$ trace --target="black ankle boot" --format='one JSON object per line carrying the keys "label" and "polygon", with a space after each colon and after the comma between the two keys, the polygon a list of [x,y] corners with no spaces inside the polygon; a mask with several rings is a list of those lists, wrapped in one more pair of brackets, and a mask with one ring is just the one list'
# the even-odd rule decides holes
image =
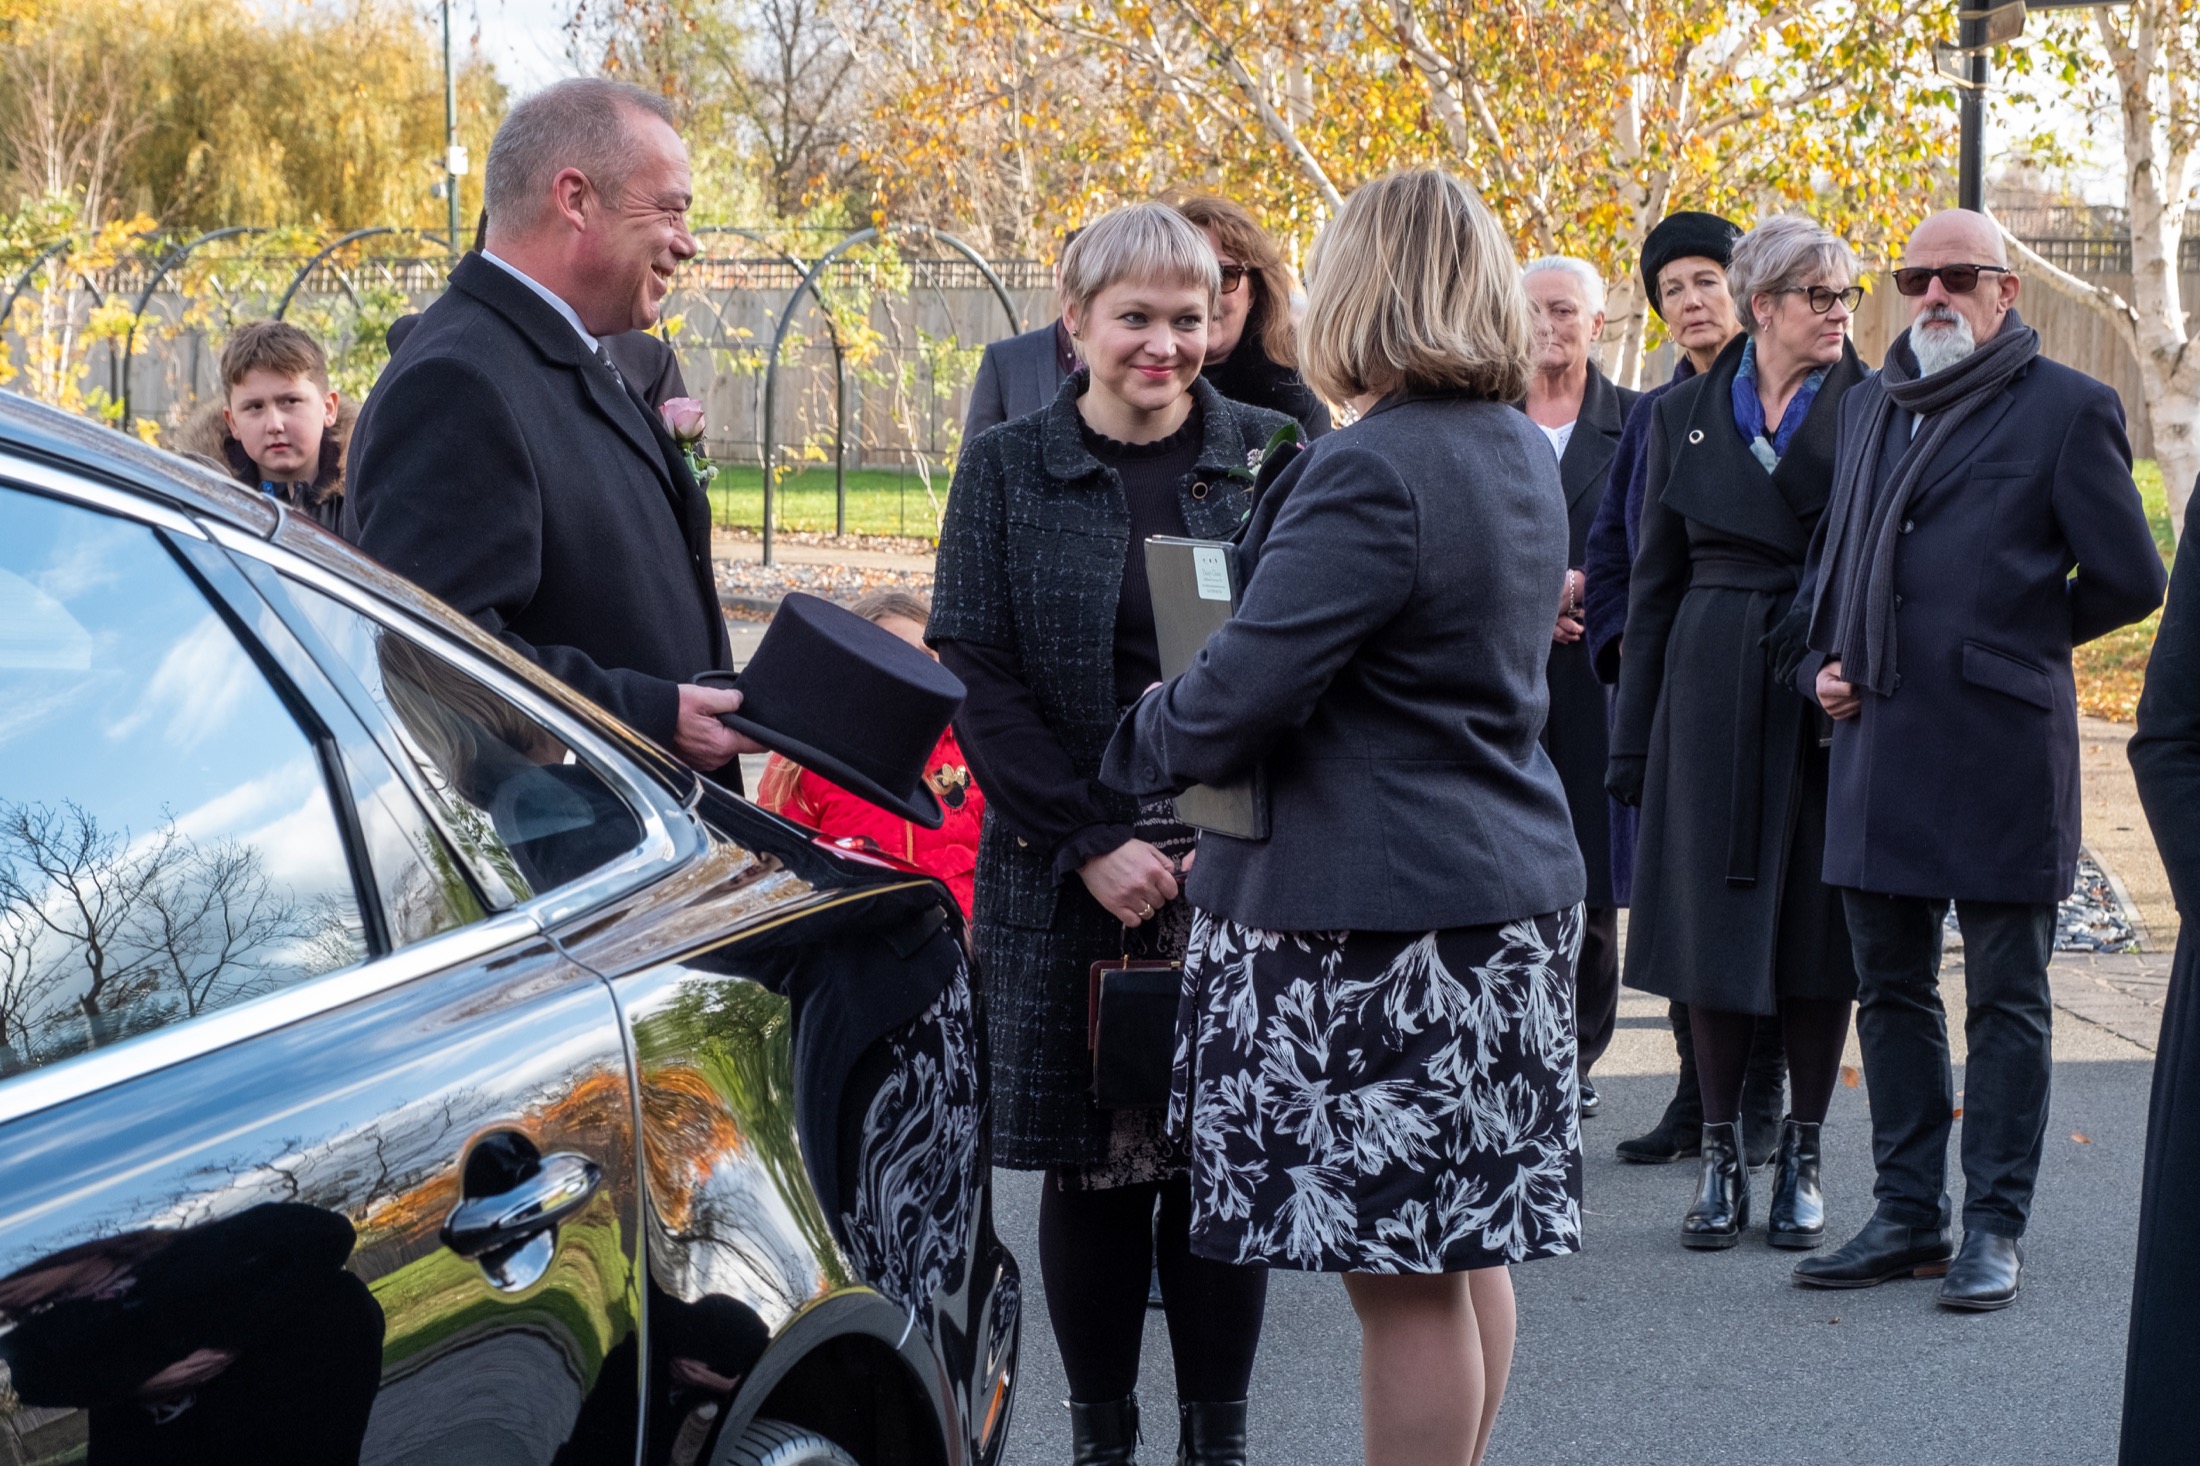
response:
{"label": "black ankle boot", "polygon": [[1136,1466],[1139,1425],[1137,1398],[1134,1394],[1120,1400],[1095,1404],[1070,1403],[1072,1430],[1072,1466]]}
{"label": "black ankle boot", "polygon": [[1615,1151],[1620,1160],[1640,1164],[1667,1164],[1699,1154],[1703,1112],[1686,1006],[1673,1004],[1669,1016],[1674,1029],[1679,1060],[1679,1074],[1676,1090],[1657,1125],[1646,1134],[1619,1142]]}
{"label": "black ankle boot", "polygon": [[1247,1455],[1246,1433],[1248,1402],[1180,1402],[1180,1435],[1176,1466],[1245,1466]]}
{"label": "black ankle boot", "polygon": [[1733,1247],[1748,1224],[1749,1200],[1747,1172],[1742,1163],[1740,1128],[1734,1123],[1706,1124],[1701,1131],[1701,1165],[1697,1197],[1682,1222],[1682,1244],[1692,1249],[1713,1250]]}
{"label": "black ankle boot", "polygon": [[1791,1116],[1783,1124],[1771,1198],[1767,1211],[1768,1242],[1773,1247],[1800,1250],[1816,1249],[1824,1242],[1825,1217],[1821,1181],[1821,1124],[1796,1121]]}

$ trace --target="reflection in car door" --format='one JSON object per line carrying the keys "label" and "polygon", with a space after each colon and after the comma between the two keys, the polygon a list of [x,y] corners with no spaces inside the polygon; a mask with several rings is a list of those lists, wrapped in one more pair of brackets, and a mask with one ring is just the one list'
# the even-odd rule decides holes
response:
{"label": "reflection in car door", "polygon": [[[619,1015],[603,982],[565,959],[524,914],[481,915],[487,902],[379,756],[363,725],[264,603],[204,544],[167,540],[292,720],[266,736],[303,737],[316,747],[348,850],[320,855],[350,869],[370,952],[360,960],[196,1016],[162,1007],[130,1026],[94,1026],[91,1046],[0,1077],[0,1460],[538,1463],[633,1459],[639,1412],[637,1219],[632,1101]],[[391,891],[463,888],[469,924],[410,926],[389,909]],[[235,679],[204,687],[179,678],[166,716],[187,722],[197,697],[236,697]],[[85,799],[95,796],[103,738],[83,729]],[[425,845],[363,834],[394,822],[421,832]],[[390,862],[425,857],[434,871],[392,872]],[[381,805],[370,818],[353,801],[370,787]],[[157,762],[159,724],[135,752]]]}

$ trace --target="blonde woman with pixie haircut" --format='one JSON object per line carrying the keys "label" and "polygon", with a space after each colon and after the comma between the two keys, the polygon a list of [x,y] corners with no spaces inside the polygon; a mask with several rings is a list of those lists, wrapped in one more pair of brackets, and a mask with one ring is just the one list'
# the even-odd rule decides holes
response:
{"label": "blonde woman with pixie haircut", "polygon": [[1364,185],[1317,242],[1301,356],[1311,384],[1359,416],[1303,453],[1259,496],[1241,542],[1242,605],[1189,671],[1145,695],[1109,747],[1103,777],[1147,796],[1265,771],[1271,834],[1262,842],[1203,834],[1188,886],[1194,914],[1179,1035],[1177,1122],[1191,1142],[1192,1250],[1209,1259],[1341,1273],[1363,1329],[1363,1418],[1369,1466],[1453,1466],[1482,1459],[1509,1370],[1514,1324],[1507,1264],[1576,1251],[1582,1218],[1573,996],[1586,880],[1558,773],[1538,742],[1547,706],[1545,666],[1567,566],[1568,526],[1557,461],[1536,427],[1510,404],[1525,392],[1533,337],[1511,247],[1473,190],[1447,173],[1421,169]]}
{"label": "blonde woman with pixie haircut", "polygon": [[983,967],[991,1055],[994,1160],[1046,1173],[1039,1218],[1040,1269],[1071,1396],[1073,1460],[1081,1466],[1127,1466],[1136,1459],[1138,1363],[1150,1273],[1158,1266],[1180,1399],[1179,1462],[1243,1466],[1247,1392],[1265,1299],[1265,1271],[1191,1254],[1187,1160],[1156,1109],[1101,1110],[1095,1103],[1087,1027],[1090,964],[1123,956],[1180,960],[1192,918],[1179,886],[1195,842],[1167,799],[1140,802],[1098,783],[1100,754],[1123,709],[1160,675],[1143,544],[1153,534],[1227,539],[1249,507],[1239,475],[1287,418],[1225,400],[1199,377],[1220,285],[1218,262],[1200,231],[1164,204],[1120,208],[1083,230],[1063,257],[1063,310],[1082,362],[1046,410],[990,428],[962,452],[943,523],[928,638],[970,691],[958,723],[963,748],[987,798],[976,876],[974,936]]}

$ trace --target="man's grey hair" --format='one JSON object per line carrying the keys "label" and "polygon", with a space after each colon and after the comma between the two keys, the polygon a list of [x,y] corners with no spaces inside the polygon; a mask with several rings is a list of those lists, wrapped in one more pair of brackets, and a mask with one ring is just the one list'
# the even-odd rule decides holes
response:
{"label": "man's grey hair", "polygon": [[1554,255],[1536,258],[1522,268],[1522,280],[1540,273],[1555,272],[1572,276],[1581,284],[1590,313],[1595,314],[1605,311],[1607,300],[1606,287],[1601,275],[1591,263],[1575,257]]}
{"label": "man's grey hair", "polygon": [[600,78],[575,78],[560,81],[520,101],[506,116],[491,145],[484,171],[484,209],[492,232],[523,232],[538,223],[546,207],[549,182],[564,168],[578,169],[605,196],[617,197],[630,173],[634,151],[629,137],[633,113],[647,114],[672,125],[675,113],[667,99],[629,83]]}
{"label": "man's grey hair", "polygon": [[1742,329],[1754,337],[1759,325],[1751,304],[1756,296],[1820,284],[1839,290],[1857,282],[1859,261],[1849,245],[1818,222],[1802,214],[1782,214],[1765,221],[1737,241],[1727,271],[1729,287]]}

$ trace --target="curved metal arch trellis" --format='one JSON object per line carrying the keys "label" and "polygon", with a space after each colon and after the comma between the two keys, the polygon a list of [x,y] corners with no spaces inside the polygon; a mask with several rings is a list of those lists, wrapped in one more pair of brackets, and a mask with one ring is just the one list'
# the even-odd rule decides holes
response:
{"label": "curved metal arch trellis", "polygon": [[[948,246],[974,265],[987,281],[1008,318],[1011,335],[1022,332],[1022,320],[1002,280],[989,262],[965,241],[926,224],[910,223],[870,227],[845,236],[823,253],[810,267],[782,310],[767,356],[761,431],[761,455],[763,498],[761,558],[764,566],[773,564],[776,493],[776,422],[777,382],[781,348],[805,293],[825,309],[816,281],[833,261],[853,248],[879,239],[901,236],[920,237]],[[839,531],[845,533],[844,452],[845,391],[836,391],[836,478]],[[839,346],[835,339],[837,383]]]}
{"label": "curved metal arch trellis", "polygon": [[292,276],[272,314],[273,320],[283,320],[296,294],[313,269],[344,247],[361,239],[393,234],[406,234],[434,240],[449,253],[451,248],[448,242],[429,231],[408,229],[395,226],[375,226],[347,232],[320,249]]}
{"label": "curved metal arch trellis", "polygon": [[122,425],[131,424],[132,372],[136,331],[159,285],[173,269],[183,263],[200,247],[226,238],[275,232],[266,226],[229,226],[207,232],[170,251],[154,269],[133,304],[132,319],[126,332],[121,354],[119,392]]}
{"label": "curved metal arch trellis", "polygon": [[15,303],[41,265],[54,255],[67,248],[75,241],[75,235],[64,235],[47,245],[36,255],[19,275],[10,289],[4,301],[0,301],[0,327],[4,327]]}

